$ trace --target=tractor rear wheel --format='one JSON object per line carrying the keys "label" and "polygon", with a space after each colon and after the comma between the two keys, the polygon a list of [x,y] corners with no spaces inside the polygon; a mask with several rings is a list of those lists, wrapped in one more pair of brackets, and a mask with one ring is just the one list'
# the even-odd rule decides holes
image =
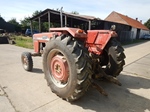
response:
{"label": "tractor rear wheel", "polygon": [[114,38],[113,39],[112,37],[106,46],[104,50],[104,57],[105,61],[104,62],[106,65],[104,68],[105,73],[109,75],[111,75],[115,77],[118,76],[123,69],[124,64],[125,66],[125,60],[124,62],[125,57],[124,50],[120,43]]}
{"label": "tractor rear wheel", "polygon": [[69,36],[63,35],[55,37],[54,37],[50,39],[50,40],[46,45],[43,56],[43,68],[46,80],[52,91],[60,97],[68,101],[72,101],[76,100],[82,96],[86,91],[88,88],[90,84],[90,73],[91,66],[88,60],[89,60],[88,55],[83,49],[82,45],[78,43],[75,39]]}
{"label": "tractor rear wheel", "polygon": [[21,56],[21,60],[23,67],[26,71],[32,71],[33,67],[33,62],[32,57],[30,52],[23,52]]}

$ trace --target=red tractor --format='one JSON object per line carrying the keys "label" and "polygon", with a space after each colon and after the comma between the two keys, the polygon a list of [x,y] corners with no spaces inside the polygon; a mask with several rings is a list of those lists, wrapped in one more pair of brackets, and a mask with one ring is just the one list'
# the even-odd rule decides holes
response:
{"label": "red tractor", "polygon": [[120,73],[123,69],[124,64],[125,66],[125,60],[124,62],[125,57],[124,50],[120,43],[116,39],[117,35],[114,30],[88,30],[86,34],[82,29],[76,28],[71,28],[66,27],[62,28],[50,28],[50,32],[46,33],[33,34],[34,48],[35,53],[26,52],[22,53],[21,59],[24,69],[28,71],[32,71],[33,65],[32,56],[43,56],[43,71],[45,75],[45,78],[52,91],[60,97],[68,101],[72,101],[76,100],[82,96],[87,90],[90,85],[98,89],[101,94],[108,95],[98,84],[96,79],[100,79],[101,78],[106,79],[116,84],[121,85],[121,84],[116,78]]}

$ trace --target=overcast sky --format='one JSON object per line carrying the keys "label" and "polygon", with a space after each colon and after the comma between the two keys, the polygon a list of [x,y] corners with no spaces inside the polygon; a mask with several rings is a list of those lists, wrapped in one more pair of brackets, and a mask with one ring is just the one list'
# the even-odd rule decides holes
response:
{"label": "overcast sky", "polygon": [[12,18],[16,18],[18,22],[24,18],[25,17],[31,16],[34,11],[39,10],[44,10],[48,8],[52,9],[56,9],[62,7],[65,12],[69,12],[76,11],[83,15],[89,15],[101,18],[101,19],[105,19],[112,11],[116,11],[117,12],[128,16],[129,17],[134,18],[132,19],[138,18],[138,19],[143,21],[143,23],[147,21],[150,17],[150,0],[0,0],[0,15],[7,21],[11,19]]}

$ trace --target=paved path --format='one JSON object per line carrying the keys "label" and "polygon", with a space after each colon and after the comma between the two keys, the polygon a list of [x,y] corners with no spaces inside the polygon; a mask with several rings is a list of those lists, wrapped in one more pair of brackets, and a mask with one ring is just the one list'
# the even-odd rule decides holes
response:
{"label": "paved path", "polygon": [[44,75],[41,69],[42,67],[42,61],[40,57],[33,58],[34,63],[34,67],[33,72],[27,72],[22,68],[20,56],[22,52],[27,51],[33,51],[28,49],[27,49],[5,44],[0,44],[0,112],[150,112],[150,42],[146,42],[144,43],[135,45],[125,46],[125,52],[127,57],[126,60],[126,65],[123,71],[118,78],[123,85],[120,87],[105,81],[99,83],[105,90],[109,94],[108,98],[100,94],[94,89],[90,88],[86,95],[77,101],[72,103],[69,103],[61,99],[51,92],[49,87],[48,87],[44,78]]}

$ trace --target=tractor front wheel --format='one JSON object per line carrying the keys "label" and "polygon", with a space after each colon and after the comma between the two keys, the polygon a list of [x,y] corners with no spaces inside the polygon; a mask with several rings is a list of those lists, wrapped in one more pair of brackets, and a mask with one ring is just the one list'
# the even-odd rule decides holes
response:
{"label": "tractor front wheel", "polygon": [[21,60],[23,67],[26,71],[32,71],[33,67],[33,62],[32,57],[30,52],[23,52],[21,56]]}

